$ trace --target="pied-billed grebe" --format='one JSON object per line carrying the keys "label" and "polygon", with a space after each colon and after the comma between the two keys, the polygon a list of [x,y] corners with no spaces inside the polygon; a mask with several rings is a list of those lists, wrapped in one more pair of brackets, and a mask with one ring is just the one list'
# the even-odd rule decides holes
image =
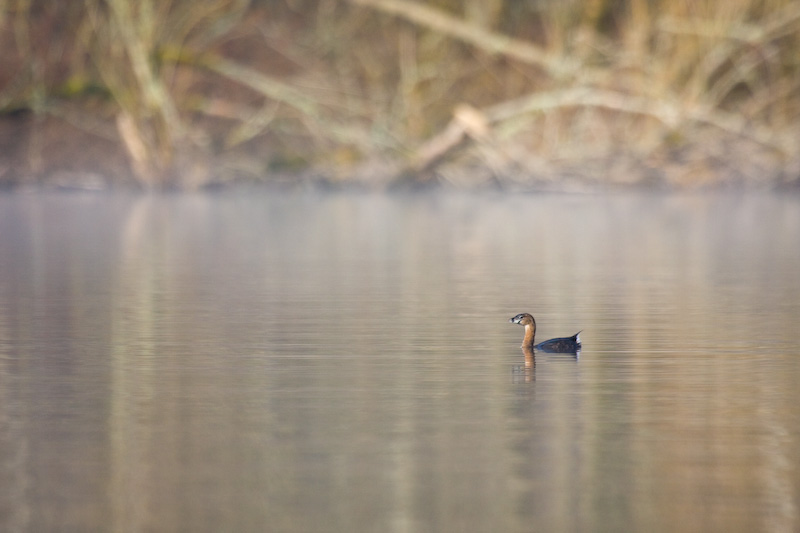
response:
{"label": "pied-billed grebe", "polygon": [[519,324],[525,326],[525,333],[522,345],[522,349],[534,349],[549,353],[576,353],[581,347],[580,332],[570,337],[554,338],[535,345],[534,342],[536,324],[533,316],[528,313],[521,313],[509,319],[509,322]]}

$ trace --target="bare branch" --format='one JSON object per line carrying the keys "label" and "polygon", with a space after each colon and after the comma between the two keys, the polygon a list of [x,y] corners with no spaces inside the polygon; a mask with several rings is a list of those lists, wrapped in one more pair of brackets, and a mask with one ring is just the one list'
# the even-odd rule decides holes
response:
{"label": "bare branch", "polygon": [[398,16],[419,25],[463,41],[483,50],[488,53],[504,55],[526,63],[541,67],[555,77],[561,77],[573,75],[578,71],[579,65],[573,61],[563,57],[554,57],[540,47],[528,42],[491,32],[481,27],[467,23],[438,9],[417,3],[401,0],[349,0],[353,3],[372,8],[393,15]]}
{"label": "bare branch", "polygon": [[[412,168],[416,171],[426,171],[434,168],[446,159],[454,150],[470,140],[485,144],[488,140],[487,127],[531,113],[540,113],[562,108],[575,107],[596,107],[624,113],[648,116],[662,122],[668,129],[674,129],[685,123],[694,123],[708,125],[749,140],[779,153],[786,153],[792,139],[785,139],[767,130],[748,124],[743,118],[716,110],[697,107],[685,109],[667,101],[635,96],[613,91],[588,88],[575,88],[565,90],[536,93],[479,110],[462,105],[458,106],[450,123],[439,133],[431,138],[418,149]],[[473,127],[473,123],[480,124],[479,128]],[[480,122],[470,117],[480,117]]]}
{"label": "bare branch", "polygon": [[306,97],[292,86],[260,72],[232,61],[219,57],[210,57],[202,59],[201,64],[210,70],[240,84],[247,86],[273,100],[282,102],[314,118],[319,118],[320,111],[316,102]]}

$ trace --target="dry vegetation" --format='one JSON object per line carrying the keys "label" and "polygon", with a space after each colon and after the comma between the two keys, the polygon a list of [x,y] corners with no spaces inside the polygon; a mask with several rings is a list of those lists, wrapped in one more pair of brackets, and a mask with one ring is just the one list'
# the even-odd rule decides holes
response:
{"label": "dry vegetation", "polygon": [[789,0],[626,1],[396,0],[74,0],[0,0],[0,184],[65,183],[82,185],[137,184],[149,188],[195,188],[228,181],[303,182],[311,179],[379,187],[393,184],[446,182],[458,186],[548,187],[561,188],[616,184],[640,184],[678,187],[735,184],[758,186],[798,185],[800,167],[800,3]]}

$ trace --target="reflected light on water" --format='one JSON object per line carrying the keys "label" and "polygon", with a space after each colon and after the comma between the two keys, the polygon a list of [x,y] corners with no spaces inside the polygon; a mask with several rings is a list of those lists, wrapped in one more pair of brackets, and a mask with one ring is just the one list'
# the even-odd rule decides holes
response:
{"label": "reflected light on water", "polygon": [[[0,205],[0,530],[376,531],[570,531],[793,531],[799,528],[800,475],[799,348],[794,329],[800,308],[800,201],[787,195],[714,196],[294,195],[228,193],[190,196],[4,195]],[[520,328],[507,320],[521,311],[536,315],[538,340],[584,331],[581,356],[522,352]]]}

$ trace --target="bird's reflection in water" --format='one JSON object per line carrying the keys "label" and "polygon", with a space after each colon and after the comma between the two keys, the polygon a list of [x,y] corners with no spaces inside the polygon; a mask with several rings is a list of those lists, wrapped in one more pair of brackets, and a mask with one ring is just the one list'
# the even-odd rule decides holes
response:
{"label": "bird's reflection in water", "polygon": [[528,347],[523,347],[522,350],[524,357],[524,364],[516,365],[512,366],[512,383],[529,383],[535,381],[535,364],[536,364],[534,351]]}
{"label": "bird's reflection in water", "polygon": [[[529,383],[535,381],[536,371],[536,359],[535,350],[523,345],[521,349],[524,356],[524,364],[520,364],[512,366],[512,381],[515,383]],[[550,361],[561,360],[578,362],[580,357],[581,349],[572,351],[556,350],[537,350],[543,353],[552,354],[548,356]]]}

